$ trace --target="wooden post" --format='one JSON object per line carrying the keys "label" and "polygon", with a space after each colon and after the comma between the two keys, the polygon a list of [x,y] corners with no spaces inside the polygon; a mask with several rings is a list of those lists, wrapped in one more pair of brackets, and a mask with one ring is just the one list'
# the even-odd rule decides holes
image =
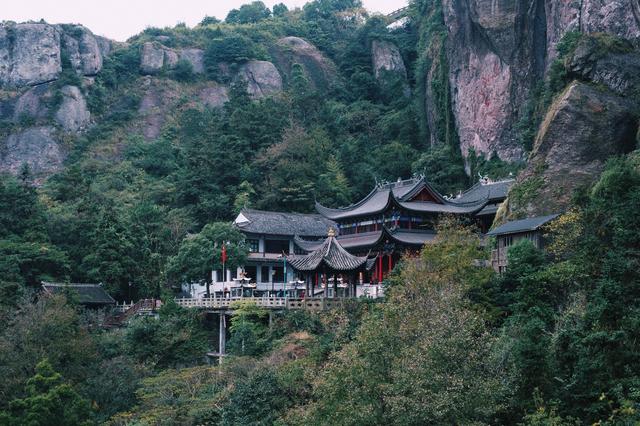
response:
{"label": "wooden post", "polygon": [[219,363],[222,364],[222,359],[225,354],[226,350],[226,318],[224,312],[219,313]]}
{"label": "wooden post", "polygon": [[335,272],[334,272],[333,276],[334,280],[333,289],[333,297],[334,299],[337,298],[337,288],[338,290],[337,276]]}

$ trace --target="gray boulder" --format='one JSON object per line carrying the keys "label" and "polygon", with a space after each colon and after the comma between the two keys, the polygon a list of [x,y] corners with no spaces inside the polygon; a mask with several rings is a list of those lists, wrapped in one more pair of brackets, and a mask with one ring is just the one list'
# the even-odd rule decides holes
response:
{"label": "gray boulder", "polygon": [[313,87],[320,90],[327,90],[333,85],[337,78],[337,70],[335,64],[325,56],[313,45],[302,38],[294,37],[285,37],[277,41],[271,50],[271,53],[278,68],[282,71],[286,78],[290,78],[292,67],[295,64],[300,64]]}
{"label": "gray boulder", "polygon": [[390,42],[382,40],[374,40],[372,43],[372,59],[375,78],[380,79],[382,73],[386,71],[397,74],[406,79],[407,73],[405,65],[399,49],[396,45]]}
{"label": "gray boulder", "polygon": [[248,93],[255,99],[276,94],[282,92],[282,77],[273,63],[266,61],[249,61],[241,66],[237,74],[237,78],[246,82]]}
{"label": "gray boulder", "polygon": [[65,157],[64,153],[60,145],[54,138],[54,128],[50,127],[36,127],[11,135],[0,144],[0,171],[14,174],[18,173],[23,164],[27,164],[35,176],[49,175],[60,170]]}
{"label": "gray boulder", "polygon": [[149,42],[143,44],[141,55],[141,60],[140,68],[143,74],[156,74],[163,68],[165,55],[162,46]]}
{"label": "gray boulder", "polygon": [[540,129],[536,139],[529,163],[517,179],[516,185],[510,190],[504,213],[509,219],[554,213],[563,210],[569,203],[575,188],[589,184],[596,180],[604,168],[607,158],[632,151],[635,146],[635,140],[638,124],[633,101],[585,83],[573,82],[559,97],[550,108]]}
{"label": "gray boulder", "polygon": [[79,88],[74,86],[64,86],[61,90],[63,97],[62,103],[55,115],[55,120],[65,131],[72,132],[76,132],[85,128],[90,123],[90,114],[85,100]]}
{"label": "gray boulder", "polygon": [[13,115],[13,120],[17,122],[26,117],[35,120],[47,118],[49,111],[46,105],[46,100],[51,99],[51,93],[47,84],[44,84],[31,88],[20,96],[15,104]]}
{"label": "gray boulder", "polygon": [[88,29],[80,25],[75,26],[67,26],[61,27],[63,31],[64,51],[68,56],[73,67],[79,75],[90,76],[94,76],[101,70],[103,61],[103,54],[97,39]]}
{"label": "gray boulder", "polygon": [[179,51],[179,58],[188,62],[192,65],[193,71],[197,74],[201,74],[205,72],[204,63],[204,51],[200,49],[184,49]]}
{"label": "gray boulder", "polygon": [[0,25],[0,85],[21,86],[38,84],[55,80],[61,71],[60,44],[60,35],[56,28],[50,25],[37,23],[19,24],[8,23]]}
{"label": "gray boulder", "polygon": [[218,108],[223,106],[229,99],[228,93],[228,89],[226,86],[215,84],[206,87],[200,90],[198,96],[201,102],[206,106],[212,108]]}

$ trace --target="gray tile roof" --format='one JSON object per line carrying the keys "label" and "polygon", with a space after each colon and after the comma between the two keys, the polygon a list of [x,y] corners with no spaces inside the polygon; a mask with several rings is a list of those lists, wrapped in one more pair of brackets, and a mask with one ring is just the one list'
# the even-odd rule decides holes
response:
{"label": "gray tile roof", "polygon": [[323,264],[330,269],[336,271],[350,271],[355,270],[365,265],[368,257],[360,257],[354,256],[347,252],[340,244],[333,235],[330,235],[318,249],[306,255],[293,255],[287,256],[287,260],[291,267],[299,271],[313,271],[318,269]]}
{"label": "gray tile roof", "polygon": [[330,228],[336,228],[336,224],[332,221],[318,214],[306,214],[262,211],[250,209],[243,209],[234,222],[235,226],[240,230],[247,233],[257,234],[291,236],[326,237]]}
{"label": "gray tile roof", "polygon": [[[347,218],[380,214],[388,208],[392,202],[405,209],[416,212],[447,213],[469,214],[474,213],[482,209],[488,198],[476,197],[465,199],[448,200],[444,198],[423,178],[414,178],[407,180],[376,186],[373,191],[360,201],[349,206],[335,209],[326,207],[316,202],[316,210],[322,215],[333,220],[347,219]],[[438,202],[422,201],[409,201],[414,196],[426,188]]]}
{"label": "gray tile roof", "polygon": [[488,183],[484,183],[478,182],[470,188],[465,191],[458,197],[450,201],[456,203],[463,203],[476,202],[482,200],[492,201],[505,199],[510,188],[515,181],[514,178],[500,181]]}
{"label": "gray tile roof", "polygon": [[511,221],[499,226],[486,234],[490,236],[501,235],[531,231],[536,230],[559,216],[557,213],[552,215],[529,218],[521,220]]}
{"label": "gray tile roof", "polygon": [[101,284],[55,283],[43,282],[42,287],[45,292],[49,294],[61,294],[67,291],[75,293],[78,299],[78,303],[85,305],[100,305],[115,304],[115,300],[105,291]]}
{"label": "gray tile roof", "polygon": [[365,248],[369,248],[379,244],[385,239],[409,245],[422,246],[426,243],[433,241],[436,235],[435,232],[401,229],[391,231],[386,228],[383,230],[357,234],[352,234],[338,237],[338,240],[343,247],[347,249]]}

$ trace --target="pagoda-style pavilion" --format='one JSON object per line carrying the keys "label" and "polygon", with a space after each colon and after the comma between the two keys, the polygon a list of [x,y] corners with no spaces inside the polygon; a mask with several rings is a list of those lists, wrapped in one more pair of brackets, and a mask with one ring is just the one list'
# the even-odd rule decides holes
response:
{"label": "pagoda-style pavilion", "polygon": [[305,255],[290,255],[286,257],[288,264],[296,271],[303,274],[306,285],[306,293],[312,297],[316,296],[316,289],[323,288],[323,297],[328,297],[330,280],[332,281],[333,297],[338,296],[338,287],[345,288],[343,296],[353,296],[357,294],[356,288],[358,275],[366,270],[367,264],[367,256],[355,256],[346,251],[337,240],[335,230],[329,229],[328,237],[309,253]]}
{"label": "pagoda-style pavilion", "polygon": [[[316,202],[316,209],[323,217],[336,223],[339,235],[337,239],[340,245],[353,254],[362,256],[368,253],[376,255],[369,280],[373,283],[381,282],[386,274],[390,272],[403,253],[410,251],[418,251],[423,245],[432,241],[435,237],[436,224],[444,213],[460,216],[471,223],[477,224],[481,232],[486,232],[492,223],[499,205],[504,199],[513,180],[494,182],[483,180],[455,198],[442,196],[423,176],[391,183],[379,184],[362,200],[349,206],[341,208],[328,208]],[[302,238],[295,238],[296,245],[304,250],[310,251],[318,247],[318,241],[306,241]]]}

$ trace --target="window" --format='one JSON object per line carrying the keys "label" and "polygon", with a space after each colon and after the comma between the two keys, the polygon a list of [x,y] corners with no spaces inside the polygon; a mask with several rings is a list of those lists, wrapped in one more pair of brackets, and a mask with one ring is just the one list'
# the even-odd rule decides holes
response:
{"label": "window", "polygon": [[509,246],[513,245],[513,236],[509,235],[505,236],[504,236],[502,240],[503,242],[503,247],[511,247]]}
{"label": "window", "polygon": [[216,270],[216,282],[224,282],[223,275],[222,269],[218,269],[220,270]]}
{"label": "window", "polygon": [[246,242],[248,249],[250,253],[255,253],[259,252],[259,240],[255,239],[247,239]]}
{"label": "window", "polygon": [[280,254],[284,252],[285,254],[289,254],[289,240],[265,240],[265,253],[276,253]]}
{"label": "window", "polygon": [[250,279],[252,282],[256,282],[257,278],[257,267],[255,266],[246,266],[244,270],[245,274],[245,277]]}
{"label": "window", "polygon": [[276,267],[272,267],[273,279],[274,282],[278,282],[279,283],[284,282],[284,271],[283,266],[274,266]]}
{"label": "window", "polygon": [[261,269],[261,282],[269,282],[270,276],[269,266],[262,266]]}

